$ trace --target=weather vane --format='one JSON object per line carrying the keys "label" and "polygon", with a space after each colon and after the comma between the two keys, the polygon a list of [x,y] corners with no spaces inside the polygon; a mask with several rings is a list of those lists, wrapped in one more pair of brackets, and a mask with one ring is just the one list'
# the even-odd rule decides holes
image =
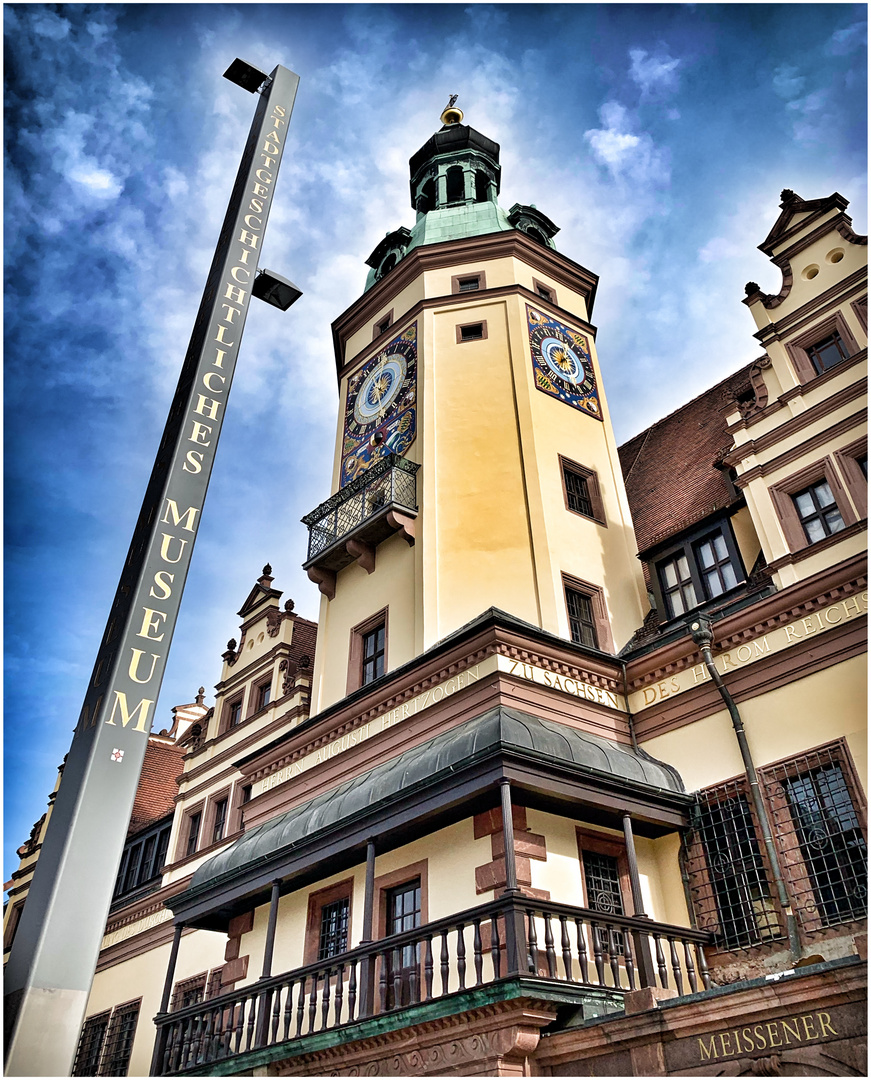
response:
{"label": "weather vane", "polygon": [[454,107],[459,95],[451,95],[447,106],[442,113],[440,118],[442,123],[447,126],[451,126],[461,123],[463,118],[463,111]]}

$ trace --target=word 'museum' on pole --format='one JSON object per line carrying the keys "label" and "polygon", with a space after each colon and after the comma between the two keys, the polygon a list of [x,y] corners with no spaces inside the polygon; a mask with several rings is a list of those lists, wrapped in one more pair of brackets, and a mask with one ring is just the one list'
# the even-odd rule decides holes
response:
{"label": "word 'museum' on pole", "polygon": [[[167,421],[66,762],[58,793],[7,967],[5,995],[6,1076],[69,1076],[89,995],[166,661],[203,507],[251,295],[264,295],[264,278],[257,266],[299,80],[297,75],[280,65],[268,76],[237,59],[226,74],[233,81],[260,95]],[[278,278],[286,306],[300,295],[293,285]]]}

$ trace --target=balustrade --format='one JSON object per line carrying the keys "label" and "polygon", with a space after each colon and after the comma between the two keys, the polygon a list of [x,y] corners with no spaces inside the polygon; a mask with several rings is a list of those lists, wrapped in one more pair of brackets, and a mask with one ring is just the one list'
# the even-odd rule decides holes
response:
{"label": "balustrade", "polygon": [[621,994],[649,984],[692,994],[711,986],[702,946],[712,941],[708,933],[657,923],[643,917],[618,916],[520,896],[510,896],[363,946],[324,961],[268,978],[213,999],[156,1017],[160,1075],[184,1073],[216,1061],[351,1024],[373,1014],[384,1014],[513,977],[543,979]]}

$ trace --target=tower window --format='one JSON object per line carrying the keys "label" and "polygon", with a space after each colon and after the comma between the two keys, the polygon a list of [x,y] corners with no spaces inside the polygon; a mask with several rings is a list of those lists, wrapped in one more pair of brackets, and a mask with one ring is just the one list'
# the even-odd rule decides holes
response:
{"label": "tower window", "polygon": [[434,180],[430,178],[425,183],[422,188],[418,198],[417,209],[424,214],[436,208],[436,189]]}
{"label": "tower window", "polygon": [[387,665],[388,609],[384,608],[351,630],[348,659],[347,693],[350,693],[373,682],[385,673]]}
{"label": "tower window", "polygon": [[457,343],[462,343],[480,340],[487,338],[487,321],[457,325],[456,330],[456,337]]}
{"label": "tower window", "polygon": [[589,596],[575,589],[567,587],[565,591],[571,638],[574,642],[596,648],[598,643],[591,599]]}
{"label": "tower window", "polygon": [[481,202],[488,201],[489,195],[489,179],[486,173],[482,170],[478,170],[475,175],[475,198],[476,202]]}
{"label": "tower window", "polygon": [[465,180],[463,168],[459,166],[451,166],[447,171],[446,175],[447,191],[447,200],[448,204],[465,201]]}
{"label": "tower window", "polygon": [[383,623],[362,636],[363,653],[361,685],[366,685],[381,677],[384,673],[386,646],[386,629]]}
{"label": "tower window", "polygon": [[556,296],[555,291],[552,287],[541,282],[533,278],[533,286],[534,290],[539,297],[551,303],[556,303]]}
{"label": "tower window", "polygon": [[575,577],[564,572],[562,578],[570,639],[575,643],[596,649],[613,650],[614,646],[604,594],[600,586]]}
{"label": "tower window", "polygon": [[487,289],[486,278],[484,271],[478,271],[461,275],[453,275],[451,281],[451,290],[452,294],[457,294],[476,291],[481,291]]}
{"label": "tower window", "polygon": [[543,246],[548,247],[547,239],[542,231],[534,226],[530,226],[525,230],[528,236]]}
{"label": "tower window", "polygon": [[603,502],[601,496],[597,473],[593,470],[559,456],[566,509],[606,526]]}

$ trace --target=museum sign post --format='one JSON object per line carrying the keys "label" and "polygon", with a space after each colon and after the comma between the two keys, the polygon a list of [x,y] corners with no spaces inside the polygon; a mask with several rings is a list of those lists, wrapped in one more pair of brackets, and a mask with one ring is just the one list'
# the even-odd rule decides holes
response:
{"label": "museum sign post", "polygon": [[171,408],[97,657],[7,965],[5,990],[6,1076],[69,1076],[90,992],[167,657],[203,507],[250,299],[253,293],[285,309],[301,294],[290,282],[258,271],[257,265],[299,80],[297,75],[278,65],[269,77],[237,59],[226,76],[260,96]]}

